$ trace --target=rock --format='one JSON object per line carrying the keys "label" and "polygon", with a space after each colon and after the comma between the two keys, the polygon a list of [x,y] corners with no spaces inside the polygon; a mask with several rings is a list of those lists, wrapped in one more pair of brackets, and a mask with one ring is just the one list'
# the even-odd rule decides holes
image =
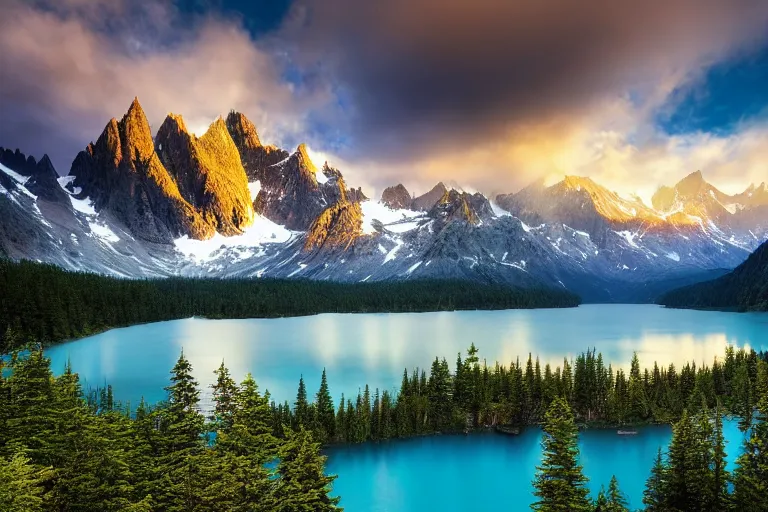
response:
{"label": "rock", "polygon": [[402,184],[398,184],[398,185],[386,188],[382,193],[381,198],[381,202],[390,208],[395,209],[409,209],[413,200],[410,194]]}
{"label": "rock", "polygon": [[447,189],[443,183],[440,182],[432,188],[429,192],[413,199],[411,205],[411,209],[418,211],[428,211],[440,201],[443,196],[447,191]]}
{"label": "rock", "polygon": [[217,119],[202,137],[198,138],[188,132],[181,116],[170,114],[159,129],[156,139],[157,153],[171,176],[175,179],[182,197],[198,210],[205,221],[221,234],[228,236],[237,235],[253,222],[254,213],[248,188],[248,181],[242,165],[240,155],[222,119]]}
{"label": "rock", "polygon": [[362,234],[362,210],[359,202],[352,202],[344,201],[335,204],[321,213],[309,229],[304,246],[304,251],[312,251],[318,249],[336,249],[347,250]]}
{"label": "rock", "polygon": [[61,187],[58,182],[59,176],[52,164],[47,154],[37,163],[35,170],[25,185],[29,191],[40,198],[53,202],[68,204],[69,200],[67,194]]}
{"label": "rock", "polygon": [[24,176],[32,176],[37,168],[37,163],[33,156],[27,156],[23,153],[18,148],[14,151],[0,147],[0,163],[20,174]]}
{"label": "rock", "polygon": [[470,194],[453,189],[446,191],[440,199],[429,211],[428,216],[439,221],[442,225],[457,221],[461,221],[473,224],[479,224],[483,219],[487,220],[493,217],[493,212],[487,199],[480,193]]}
{"label": "rock", "polygon": [[257,133],[255,126],[245,115],[233,110],[228,115],[226,121],[226,127],[240,154],[242,163],[249,181],[263,180],[265,170],[289,157],[288,152],[271,145],[266,146],[262,145]]}
{"label": "rock", "polygon": [[175,238],[185,235],[197,239],[209,238],[215,233],[214,228],[206,222],[190,203],[183,198],[174,179],[169,175],[156,153],[148,122],[137,98],[120,122],[112,118],[95,144],[91,144],[75,158],[69,174],[75,177],[72,186],[83,189],[78,197],[90,197],[97,211],[106,210],[123,222],[135,237],[151,242],[170,243]]}

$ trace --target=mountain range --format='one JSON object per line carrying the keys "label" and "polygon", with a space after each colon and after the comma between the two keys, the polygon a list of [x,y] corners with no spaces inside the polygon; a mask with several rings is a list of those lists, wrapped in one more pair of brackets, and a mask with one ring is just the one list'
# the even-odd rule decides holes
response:
{"label": "mountain range", "polygon": [[62,267],[131,278],[177,275],[219,277],[286,277],[352,282],[428,278],[453,278],[527,286],[541,285],[566,288],[581,295],[585,301],[646,302],[673,288],[717,277],[738,266],[768,237],[768,190],[764,183],[734,195],[724,194],[695,171],[673,186],[660,187],[648,205],[637,197],[624,197],[585,177],[570,176],[551,186],[539,181],[517,192],[490,197],[437,183],[429,192],[415,197],[400,183],[385,189],[379,199],[368,198],[361,189],[348,186],[340,170],[312,161],[303,143],[292,152],[262,143],[252,122],[236,111],[216,120],[200,138],[189,132],[181,115],[169,114],[154,136],[137,98],[122,119],[110,119],[95,143],[90,143],[75,158],[67,175],[61,178],[46,155],[39,161],[20,152],[0,148],[0,256],[53,263]]}

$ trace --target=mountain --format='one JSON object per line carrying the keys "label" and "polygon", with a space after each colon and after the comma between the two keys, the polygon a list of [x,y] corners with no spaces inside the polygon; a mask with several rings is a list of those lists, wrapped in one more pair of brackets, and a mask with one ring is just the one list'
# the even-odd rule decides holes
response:
{"label": "mountain", "polygon": [[411,203],[411,209],[419,211],[426,211],[432,208],[444,195],[448,191],[445,185],[441,182],[437,183],[430,191],[413,199]]}
{"label": "mountain", "polygon": [[679,288],[665,294],[659,298],[658,302],[669,307],[682,308],[709,308],[768,311],[768,241],[750,255],[747,260],[731,272],[717,279]]}
{"label": "mountain", "polygon": [[36,260],[75,270],[88,270],[123,277],[189,276],[202,277],[282,277],[350,282],[401,280],[423,278],[457,279],[520,286],[544,286],[572,290],[591,302],[649,302],[672,288],[717,277],[741,264],[768,235],[768,193],[761,184],[729,197],[694,173],[673,186],[660,188],[650,206],[636,197],[624,197],[585,177],[569,176],[550,187],[539,181],[517,192],[489,198],[440,183],[416,198],[400,183],[384,190],[379,201],[368,199],[361,189],[348,185],[341,171],[326,163],[312,162],[309,149],[302,143],[292,152],[263,144],[252,122],[236,111],[216,120],[199,139],[188,131],[181,116],[169,113],[154,138],[137,99],[120,121],[112,118],[98,139],[77,155],[67,176],[59,178],[46,156],[39,161],[18,151],[0,150],[0,254],[10,258]]}
{"label": "mountain", "polygon": [[230,236],[242,233],[244,228],[253,222],[254,212],[246,174],[242,165],[240,154],[222,119],[217,119],[200,139],[188,132],[181,116],[169,114],[158,131],[155,142],[160,160],[178,185],[182,197],[198,210],[205,221],[219,233]]}
{"label": "mountain", "polygon": [[78,190],[77,199],[91,199],[96,210],[109,212],[126,225],[133,235],[149,242],[168,243],[178,236],[184,235],[198,239],[210,238],[215,230],[181,194],[177,183],[165,168],[156,152],[147,119],[136,98],[121,121],[112,118],[95,144],[91,143],[77,155],[70,171],[70,191]]}
{"label": "mountain", "polygon": [[395,186],[387,187],[382,193],[380,202],[391,209],[405,209],[409,208],[413,199],[404,185],[399,184]]}

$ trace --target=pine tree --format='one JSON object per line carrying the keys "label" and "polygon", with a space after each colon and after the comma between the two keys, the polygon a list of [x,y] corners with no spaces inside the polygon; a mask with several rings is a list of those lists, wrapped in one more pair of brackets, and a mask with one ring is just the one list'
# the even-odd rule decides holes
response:
{"label": "pine tree", "polygon": [[44,502],[45,484],[52,476],[50,468],[41,470],[33,465],[31,459],[22,451],[17,451],[8,461],[0,456],[0,502],[3,512],[44,512]]}
{"label": "pine tree", "polygon": [[276,492],[277,497],[275,511],[280,512],[295,512],[299,511],[326,512],[343,510],[338,505],[340,498],[329,496],[332,483],[336,477],[325,474],[325,463],[326,457],[320,454],[320,445],[313,440],[310,432],[302,428],[298,432],[288,431],[285,443],[280,452],[280,461],[277,468],[278,480]]}
{"label": "pine tree", "polygon": [[662,512],[666,510],[665,503],[665,497],[664,493],[666,489],[666,483],[665,479],[666,473],[666,469],[663,462],[661,448],[659,448],[654,464],[651,470],[651,474],[646,483],[646,487],[643,494],[643,503],[647,512]]}
{"label": "pine tree", "polygon": [[298,388],[296,401],[294,405],[294,427],[297,429],[302,426],[309,427],[310,420],[309,413],[309,404],[307,398],[307,393],[305,384],[302,376],[301,375]]}
{"label": "pine tree", "polygon": [[758,396],[757,408],[758,412],[751,430],[745,440],[743,454],[738,458],[737,467],[734,473],[734,488],[733,499],[737,510],[748,510],[758,512],[768,511],[768,502],[765,498],[768,494],[768,363],[760,361],[758,368],[757,390]]}
{"label": "pine tree", "polygon": [[606,496],[606,503],[602,511],[607,512],[629,512],[628,504],[626,496],[620,491],[617,480],[614,474],[610,481],[608,490]]}
{"label": "pine tree", "polygon": [[321,384],[316,396],[316,405],[318,430],[319,434],[319,441],[324,444],[335,439],[336,434],[335,430],[335,414],[333,402],[330,393],[327,381],[325,367],[322,373]]}
{"label": "pine tree", "polygon": [[730,504],[730,497],[728,489],[728,483],[730,480],[730,476],[726,468],[726,463],[725,440],[723,430],[722,414],[718,403],[718,405],[715,410],[714,424],[712,429],[710,442],[713,450],[712,455],[712,489],[710,493],[712,497],[711,510],[716,511],[722,511],[727,509]]}
{"label": "pine tree", "polygon": [[669,450],[669,463],[665,481],[664,492],[666,505],[673,510],[708,510],[713,501],[712,491],[713,487],[712,473],[710,469],[712,464],[711,431],[708,418],[704,413],[697,418],[692,418],[685,409],[681,418],[673,428],[673,435]]}
{"label": "pine tree", "polygon": [[211,385],[212,393],[215,406],[213,415],[210,419],[213,421],[215,429],[226,433],[231,427],[237,398],[237,386],[229,371],[222,360],[221,366],[214,373],[216,376],[216,382]]}
{"label": "pine tree", "polygon": [[546,512],[555,511],[570,511],[575,512],[592,510],[588,497],[587,480],[578,461],[579,451],[577,444],[578,433],[570,407],[564,399],[558,397],[552,402],[544,417],[542,446],[544,451],[542,463],[537,469],[537,474],[533,483],[535,495],[539,500],[530,506],[533,510]]}
{"label": "pine tree", "polygon": [[160,461],[159,474],[163,477],[154,481],[151,493],[159,508],[171,512],[182,512],[193,509],[199,505],[199,496],[195,491],[198,456],[204,450],[204,417],[198,412],[199,396],[198,384],[192,376],[192,366],[182,352],[171,373],[171,385],[166,388],[168,395],[168,404],[160,413],[160,426],[162,434],[162,443],[159,448]]}

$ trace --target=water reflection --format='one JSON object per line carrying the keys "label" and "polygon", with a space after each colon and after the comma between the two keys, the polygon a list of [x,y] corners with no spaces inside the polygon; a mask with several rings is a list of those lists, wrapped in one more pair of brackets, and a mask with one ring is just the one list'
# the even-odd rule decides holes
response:
{"label": "water reflection", "polygon": [[238,320],[216,320],[192,319],[136,326],[112,331],[48,349],[55,371],[60,372],[68,359],[89,385],[112,384],[118,398],[136,403],[142,395],[151,401],[163,400],[169,372],[182,349],[195,367],[195,376],[203,387],[212,384],[215,370],[223,359],[237,380],[251,371],[262,389],[268,388],[276,399],[294,401],[299,375],[303,375],[310,393],[316,392],[323,367],[327,368],[329,384],[336,401],[342,393],[355,395],[362,384],[393,390],[399,385],[403,368],[421,367],[428,370],[435,356],[445,357],[453,368],[458,351],[463,353],[473,341],[480,349],[480,356],[492,364],[497,360],[506,364],[518,357],[524,362],[529,352],[539,356],[542,364],[561,365],[564,356],[571,358],[590,347],[595,347],[614,368],[628,366],[633,352],[637,351],[643,365],[695,362],[708,364],[729,345],[768,349],[768,315],[671,310],[647,305],[592,305],[565,310],[440,312],[419,314],[322,315],[298,318]]}

